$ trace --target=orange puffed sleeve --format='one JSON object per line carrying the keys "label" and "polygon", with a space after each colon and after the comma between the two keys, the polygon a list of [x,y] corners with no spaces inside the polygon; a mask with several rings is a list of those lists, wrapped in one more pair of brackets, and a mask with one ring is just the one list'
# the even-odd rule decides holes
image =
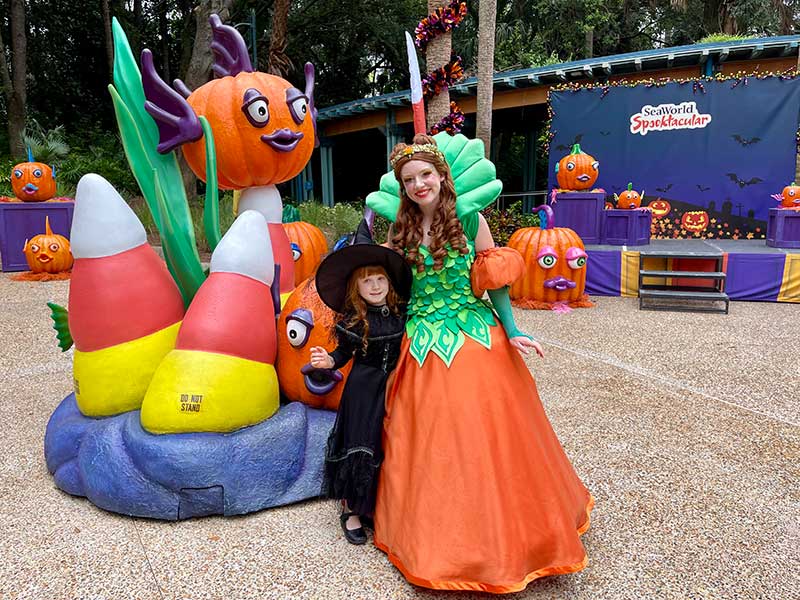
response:
{"label": "orange puffed sleeve", "polygon": [[512,284],[524,274],[525,266],[524,260],[517,250],[507,247],[496,247],[479,252],[471,268],[471,284],[472,290],[476,297],[480,298],[486,290],[497,289]]}

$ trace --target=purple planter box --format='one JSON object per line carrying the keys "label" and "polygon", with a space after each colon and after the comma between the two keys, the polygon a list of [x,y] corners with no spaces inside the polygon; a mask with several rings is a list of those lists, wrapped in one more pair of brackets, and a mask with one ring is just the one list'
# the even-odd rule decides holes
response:
{"label": "purple planter box", "polygon": [[556,195],[556,200],[552,205],[555,215],[555,226],[568,228],[574,230],[581,238],[585,244],[599,244],[602,236],[603,216],[605,201],[605,192],[565,192]]}
{"label": "purple planter box", "polygon": [[652,214],[651,210],[621,209],[610,209],[604,211],[603,220],[603,237],[601,243],[611,245],[624,245],[633,246],[646,245],[650,244]]}
{"label": "purple planter box", "polygon": [[767,225],[767,236],[766,245],[771,247],[786,248],[800,248],[800,212],[792,209],[788,209],[770,208]]}
{"label": "purple planter box", "polygon": [[45,233],[45,221],[48,216],[52,231],[69,239],[74,207],[74,202],[40,202],[36,203],[20,202],[0,202],[0,257],[3,271],[24,271],[29,269],[23,251],[25,240],[39,234]]}

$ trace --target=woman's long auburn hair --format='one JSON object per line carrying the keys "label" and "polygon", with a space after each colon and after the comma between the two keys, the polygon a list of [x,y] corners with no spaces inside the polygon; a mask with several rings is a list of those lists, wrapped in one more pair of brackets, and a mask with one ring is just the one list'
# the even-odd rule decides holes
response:
{"label": "woman's long auburn hair", "polygon": [[342,317],[348,329],[361,323],[363,328],[362,343],[362,348],[365,353],[368,347],[369,325],[367,317],[368,305],[358,292],[358,280],[372,275],[381,275],[385,276],[389,284],[386,300],[386,305],[395,315],[399,315],[401,300],[394,288],[391,280],[383,267],[376,265],[369,265],[355,269],[351,274],[348,279]]}
{"label": "woman's long auburn hair", "polygon": [[[447,255],[446,244],[466,255],[469,251],[463,230],[455,210],[456,194],[449,165],[436,154],[424,152],[415,152],[406,158],[402,156],[394,166],[394,174],[400,185],[400,205],[392,231],[391,244],[393,249],[404,255],[409,265],[415,265],[418,272],[424,271],[424,259],[419,250],[423,238],[422,223],[423,216],[420,207],[406,195],[401,173],[402,167],[410,160],[420,160],[430,163],[439,174],[444,176],[441,186],[438,205],[435,210],[430,230],[431,241],[428,249],[434,260],[434,270],[440,270]],[[413,139],[413,145],[430,144],[436,146],[436,142],[432,137],[422,134],[416,134]],[[400,155],[408,145],[402,143],[396,145],[391,152],[390,161]]]}

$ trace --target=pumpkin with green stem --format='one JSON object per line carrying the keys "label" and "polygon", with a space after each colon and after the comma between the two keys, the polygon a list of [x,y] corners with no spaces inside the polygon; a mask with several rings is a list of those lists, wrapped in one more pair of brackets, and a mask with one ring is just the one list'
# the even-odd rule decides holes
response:
{"label": "pumpkin with green stem", "polygon": [[572,190],[577,191],[591,189],[598,177],[599,173],[599,162],[592,156],[583,152],[579,144],[574,144],[570,153],[562,158],[556,165],[555,170],[559,187],[565,190]]}
{"label": "pumpkin with green stem", "polygon": [[644,197],[644,189],[641,193],[632,189],[632,183],[628,182],[627,190],[618,196],[615,193],[614,196],[618,209],[637,209],[641,207],[642,198]]}

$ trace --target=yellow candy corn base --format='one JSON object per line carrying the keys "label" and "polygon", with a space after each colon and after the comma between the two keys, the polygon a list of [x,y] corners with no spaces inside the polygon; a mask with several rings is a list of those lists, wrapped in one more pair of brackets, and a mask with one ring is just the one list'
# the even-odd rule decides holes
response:
{"label": "yellow candy corn base", "polygon": [[173,349],[164,359],[155,374],[142,404],[141,421],[143,429],[156,434],[196,432],[228,432],[258,423],[268,418],[279,408],[279,393],[277,375],[273,365],[228,355],[192,350]]}
{"label": "yellow candy corn base", "polygon": [[85,415],[91,417],[106,417],[139,408],[154,374],[163,358],[173,349],[181,321],[147,336],[99,350],[88,352],[75,351],[73,364],[74,384],[78,408]]}

